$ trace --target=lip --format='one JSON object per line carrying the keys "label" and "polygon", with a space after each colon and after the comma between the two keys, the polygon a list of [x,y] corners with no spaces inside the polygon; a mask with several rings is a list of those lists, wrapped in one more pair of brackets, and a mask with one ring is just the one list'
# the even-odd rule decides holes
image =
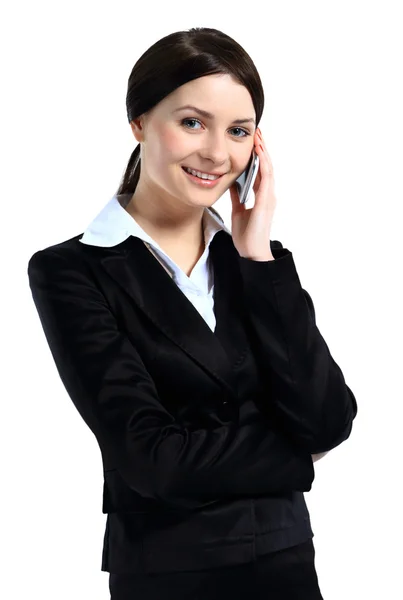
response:
{"label": "lip", "polygon": [[182,170],[185,176],[189,179],[192,184],[196,185],[200,188],[208,188],[206,189],[212,188],[219,184],[221,177],[216,178],[218,179],[212,180],[199,178],[189,173],[184,169],[186,168],[182,168]]}
{"label": "lip", "polygon": [[227,174],[224,172],[220,172],[222,173],[216,172],[204,172],[203,170],[194,168],[187,165],[183,165],[182,168],[189,168],[196,171],[201,172],[204,174],[216,176],[221,176]]}

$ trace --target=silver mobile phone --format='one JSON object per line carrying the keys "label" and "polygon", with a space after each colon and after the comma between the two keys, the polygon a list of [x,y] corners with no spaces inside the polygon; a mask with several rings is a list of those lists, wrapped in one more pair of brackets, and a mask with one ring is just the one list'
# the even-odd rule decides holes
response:
{"label": "silver mobile phone", "polygon": [[245,171],[240,175],[236,181],[238,194],[239,194],[240,202],[243,205],[247,200],[256,178],[257,173],[259,168],[259,158],[255,151],[253,150],[251,158]]}

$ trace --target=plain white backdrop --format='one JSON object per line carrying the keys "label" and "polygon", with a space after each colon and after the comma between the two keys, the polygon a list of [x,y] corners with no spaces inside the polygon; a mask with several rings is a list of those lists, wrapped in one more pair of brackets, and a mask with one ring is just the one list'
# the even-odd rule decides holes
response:
{"label": "plain white backdrop", "polygon": [[[28,285],[27,264],[33,252],[80,234],[114,194],[136,143],[127,120],[125,102],[128,76],[135,62],[150,45],[168,33],[197,26],[217,27],[237,40],[252,57],[262,78],[267,102],[260,125],[274,166],[277,203],[271,238],[280,240],[292,252],[302,285],[314,299],[318,326],[359,404],[351,438],[315,464],[316,476],[312,491],[305,495],[312,520],[319,583],[325,600],[403,598],[401,574],[402,504],[402,286],[401,206],[403,199],[402,168],[403,158],[402,25],[399,2],[322,1],[241,3],[133,2],[43,2],[4,4],[1,10],[1,218],[2,399],[1,406],[1,596],[10,600],[39,597],[43,600],[109,600],[108,574],[101,571],[101,553],[106,517],[102,512],[102,461],[96,439],[81,419],[60,380],[44,336]],[[230,227],[231,203],[227,193],[214,205]]]}

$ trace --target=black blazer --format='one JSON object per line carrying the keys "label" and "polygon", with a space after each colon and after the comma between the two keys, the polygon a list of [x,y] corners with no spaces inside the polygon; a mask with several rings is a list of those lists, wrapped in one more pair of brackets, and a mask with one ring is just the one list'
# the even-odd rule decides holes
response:
{"label": "black blazer", "polygon": [[101,450],[104,472],[103,511],[107,516],[101,569],[110,572],[153,572],[194,570],[254,560],[257,556],[306,541],[313,536],[303,492],[310,491],[314,476],[311,454],[328,451],[348,439],[357,410],[356,400],[318,329],[311,297],[301,286],[291,252],[278,241],[270,241],[274,261],[260,262],[240,257],[228,232],[219,231],[211,242],[209,260],[213,261],[216,328],[214,332],[139,238],[132,236],[114,247],[96,247],[79,243],[81,235],[33,254],[28,265],[29,286],[61,380],[78,411],[95,436]]}

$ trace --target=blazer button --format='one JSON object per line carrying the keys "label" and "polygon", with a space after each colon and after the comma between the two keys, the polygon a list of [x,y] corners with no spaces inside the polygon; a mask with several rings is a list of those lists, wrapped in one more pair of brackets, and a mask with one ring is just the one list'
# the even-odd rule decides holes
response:
{"label": "blazer button", "polygon": [[234,416],[233,414],[233,410],[231,404],[232,403],[227,400],[223,400],[221,403],[221,408],[218,409],[218,414],[220,419],[227,421],[231,420]]}

